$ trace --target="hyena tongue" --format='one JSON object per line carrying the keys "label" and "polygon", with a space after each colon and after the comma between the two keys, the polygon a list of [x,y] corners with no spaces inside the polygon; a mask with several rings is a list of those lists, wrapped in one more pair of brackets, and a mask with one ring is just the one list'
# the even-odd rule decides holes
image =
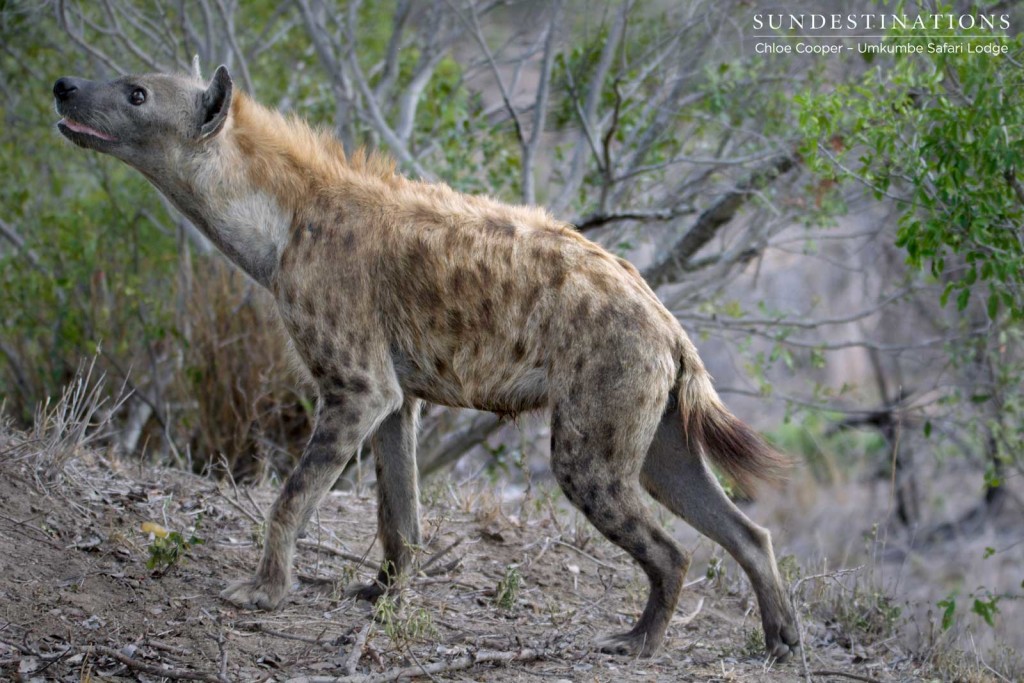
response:
{"label": "hyena tongue", "polygon": [[85,125],[77,122],[65,117],[60,120],[58,124],[62,124],[72,131],[79,133],[91,135],[109,141],[113,141],[116,139],[112,136]]}

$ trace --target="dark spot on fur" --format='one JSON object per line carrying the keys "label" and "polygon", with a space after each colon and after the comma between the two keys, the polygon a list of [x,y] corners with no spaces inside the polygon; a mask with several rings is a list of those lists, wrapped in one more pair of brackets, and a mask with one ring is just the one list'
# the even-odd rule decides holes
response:
{"label": "dark spot on fur", "polygon": [[465,296],[468,292],[468,279],[465,272],[460,268],[456,268],[451,278],[451,288],[454,294],[458,296]]}
{"label": "dark spot on fur", "polygon": [[320,469],[330,464],[336,459],[336,454],[333,448],[325,447],[314,447],[307,450],[303,457],[303,467]]}
{"label": "dark spot on fur", "polygon": [[687,563],[687,559],[684,553],[678,549],[674,543],[669,543],[666,548],[673,566],[678,567],[682,566]]}
{"label": "dark spot on fur", "polygon": [[489,265],[485,263],[481,263],[478,268],[478,272],[481,282],[485,284],[489,284],[493,277],[491,269]]}
{"label": "dark spot on fur", "polygon": [[517,340],[513,347],[513,352],[514,360],[517,362],[521,361],[526,355],[526,346],[522,340]]}
{"label": "dark spot on fur", "polygon": [[356,394],[360,394],[365,393],[369,388],[368,380],[364,377],[356,377],[351,380],[349,387],[352,392]]}
{"label": "dark spot on fur", "polygon": [[282,498],[293,498],[302,493],[306,486],[304,473],[304,469],[301,464],[288,478],[282,492]]}
{"label": "dark spot on fur", "polygon": [[580,374],[585,366],[586,357],[582,355],[576,358],[574,365],[574,370],[576,374]]}
{"label": "dark spot on fur", "polygon": [[339,364],[344,367],[348,367],[351,363],[352,359],[351,354],[348,350],[342,350],[338,356]]}
{"label": "dark spot on fur", "polygon": [[323,398],[324,406],[331,409],[339,408],[345,404],[345,396],[343,393],[331,391],[325,394]]}
{"label": "dark spot on fur", "polygon": [[357,424],[360,418],[360,412],[355,409],[349,409],[340,412],[338,416],[339,421],[343,426],[351,427]]}
{"label": "dark spot on fur", "polygon": [[594,386],[604,388],[614,383],[621,377],[623,369],[621,361],[617,358],[602,363],[596,366],[592,373],[591,382]]}
{"label": "dark spot on fur", "polygon": [[322,446],[332,444],[337,441],[337,434],[335,431],[327,429],[317,429],[312,436],[309,443],[310,446]]}
{"label": "dark spot on fur", "polygon": [[349,230],[344,233],[342,240],[342,244],[343,248],[350,251],[354,249],[357,243],[357,238],[355,233],[353,230]]}
{"label": "dark spot on fur", "polygon": [[312,223],[307,223],[305,230],[310,234],[312,238],[313,244],[317,244],[323,236],[324,231],[321,227]]}
{"label": "dark spot on fur", "polygon": [[622,489],[621,481],[615,480],[608,484],[606,490],[609,496],[613,498],[617,498],[620,494]]}
{"label": "dark spot on fur", "polygon": [[417,290],[417,297],[419,302],[424,309],[432,312],[437,311],[443,307],[444,303],[442,298],[434,288],[428,286]]}
{"label": "dark spot on fur", "polygon": [[333,307],[329,307],[325,315],[325,317],[328,328],[332,330],[336,328],[338,324],[338,314],[337,310]]}
{"label": "dark spot on fur", "polygon": [[308,293],[302,298],[301,306],[303,313],[312,318],[316,316],[316,300],[312,293]]}
{"label": "dark spot on fur", "polygon": [[559,289],[565,282],[568,276],[568,272],[560,263],[552,266],[549,272],[549,284],[552,288]]}
{"label": "dark spot on fur", "polygon": [[615,424],[605,424],[601,429],[600,439],[607,444],[613,444],[617,434],[617,430]]}
{"label": "dark spot on fur", "polygon": [[491,299],[485,297],[481,303],[480,314],[480,320],[481,326],[485,331],[492,332],[495,326],[493,306],[493,303]]}
{"label": "dark spot on fur", "polygon": [[486,218],[484,226],[485,228],[492,233],[505,238],[514,238],[516,234],[516,229],[514,225],[506,221],[501,221],[491,218]]}
{"label": "dark spot on fur", "polygon": [[464,325],[462,313],[459,309],[448,309],[445,314],[445,319],[448,331],[453,335],[456,336],[460,335],[464,329]]}
{"label": "dark spot on fur", "polygon": [[632,534],[636,532],[639,526],[639,522],[637,518],[631,516],[626,518],[626,519],[622,526],[622,530],[627,534]]}

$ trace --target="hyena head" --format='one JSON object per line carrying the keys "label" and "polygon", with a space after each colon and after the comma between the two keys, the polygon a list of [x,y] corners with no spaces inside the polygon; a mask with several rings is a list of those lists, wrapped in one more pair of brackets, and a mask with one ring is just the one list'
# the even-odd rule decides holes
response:
{"label": "hyena head", "polygon": [[196,165],[228,120],[232,94],[232,81],[225,67],[220,66],[207,86],[200,80],[197,72],[192,76],[158,74],[128,75],[105,83],[72,77],[59,78],[53,87],[57,113],[63,117],[58,124],[59,131],[76,145],[111,155],[129,164],[166,191],[177,182],[187,182],[197,169]]}

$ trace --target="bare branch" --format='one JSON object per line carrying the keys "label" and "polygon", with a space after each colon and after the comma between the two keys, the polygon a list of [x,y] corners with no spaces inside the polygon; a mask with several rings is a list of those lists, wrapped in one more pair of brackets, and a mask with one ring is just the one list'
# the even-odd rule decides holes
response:
{"label": "bare branch", "polygon": [[654,209],[628,209],[619,211],[599,212],[593,213],[579,219],[574,224],[581,233],[615,222],[628,221],[651,222],[666,222],[682,216],[693,214],[697,210],[689,204],[677,207]]}
{"label": "bare branch", "polygon": [[245,57],[237,42],[235,35],[234,16],[234,12],[229,10],[225,5],[223,0],[216,0],[216,6],[225,27],[224,34],[224,38],[227,42],[232,54],[234,55],[238,62],[237,66],[241,73],[244,89],[249,93],[255,96],[256,93],[254,84],[250,75]]}
{"label": "bare branch", "polygon": [[15,248],[22,252],[32,265],[36,268],[42,270],[42,267],[37,256],[34,251],[26,247],[24,240],[20,235],[15,228],[2,219],[0,219],[0,234],[15,246]]}
{"label": "bare branch", "polygon": [[[57,23],[70,39],[84,51],[112,69],[116,73],[128,73],[118,62],[102,51],[92,45],[83,38],[81,32],[77,32],[72,28],[67,16],[66,0],[58,0],[56,11]],[[80,20],[83,18],[80,11],[78,17]]]}
{"label": "bare branch", "polygon": [[796,159],[790,155],[779,155],[753,172],[733,189],[726,193],[708,208],[702,212],[694,224],[668,251],[667,255],[645,270],[644,275],[653,288],[671,281],[674,275],[687,268],[687,261],[714,237],[720,227],[731,221],[750,197],[796,166]]}
{"label": "bare branch", "polygon": [[455,462],[471,449],[484,441],[503,424],[497,416],[491,413],[478,413],[468,426],[455,433],[450,433],[446,435],[440,447],[433,453],[421,460],[420,475],[425,477]]}
{"label": "bare branch", "polygon": [[534,106],[534,117],[529,140],[523,147],[523,155],[521,169],[523,201],[528,204],[535,204],[535,187],[534,168],[537,149],[545,128],[551,77],[555,54],[556,37],[560,31],[563,5],[560,1],[555,4],[553,15],[548,23],[545,39],[545,43],[537,94]]}
{"label": "bare branch", "polygon": [[614,57],[624,36],[628,15],[632,8],[632,2],[623,2],[614,22],[610,28],[606,42],[594,73],[589,84],[589,90],[585,104],[580,104],[578,98],[574,97],[582,130],[575,146],[569,174],[561,193],[552,203],[551,209],[556,213],[563,212],[575,196],[584,177],[586,168],[587,148],[599,160],[600,156],[593,131],[596,123],[596,115],[604,85]]}

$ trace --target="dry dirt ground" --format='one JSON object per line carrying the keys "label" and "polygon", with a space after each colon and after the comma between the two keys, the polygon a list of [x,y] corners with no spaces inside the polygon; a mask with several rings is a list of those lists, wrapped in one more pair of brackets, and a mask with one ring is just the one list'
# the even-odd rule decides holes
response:
{"label": "dry dirt ground", "polygon": [[[384,681],[419,676],[423,680],[494,681],[657,681],[920,680],[950,678],[887,641],[867,646],[835,624],[813,618],[814,591],[797,591],[806,657],[780,664],[766,662],[760,652],[758,617],[749,586],[735,572],[726,577],[695,566],[663,651],[653,659],[638,660],[595,653],[589,646],[596,635],[628,628],[641,609],[646,589],[644,578],[626,556],[600,538],[555,495],[533,493],[530,504],[508,511],[488,488],[447,483],[429,483],[423,494],[426,545],[419,570],[398,606],[387,602],[375,609],[344,596],[344,585],[372,577],[379,554],[375,543],[375,503],[371,493],[334,493],[326,500],[297,554],[297,584],[279,611],[245,612],[217,599],[224,582],[251,572],[258,557],[262,514],[274,497],[274,487],[239,488],[173,470],[142,466],[80,449],[70,458],[45,456],[21,435],[0,434],[0,679],[29,681],[164,680],[251,681]],[[154,537],[140,530],[147,521],[203,541],[184,550],[184,558],[165,570],[147,568]],[[515,573],[523,580],[518,590],[503,590]]]}

